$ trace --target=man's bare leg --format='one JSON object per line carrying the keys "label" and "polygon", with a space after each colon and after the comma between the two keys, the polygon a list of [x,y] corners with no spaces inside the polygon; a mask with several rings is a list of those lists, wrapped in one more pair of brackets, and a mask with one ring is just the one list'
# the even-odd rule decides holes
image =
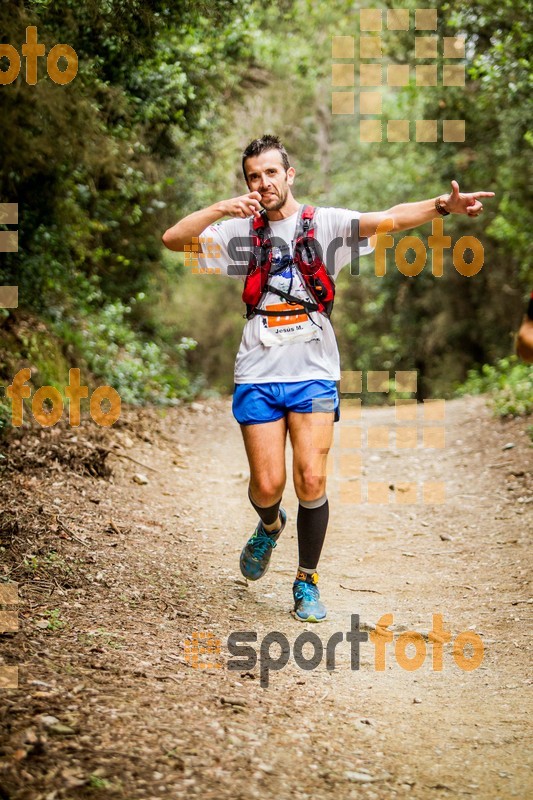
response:
{"label": "man's bare leg", "polygon": [[[250,469],[250,493],[252,498],[257,505],[266,508],[275,504],[280,500],[286,483],[285,450],[287,431],[287,425],[286,418],[272,422],[250,425],[241,425],[241,429]],[[271,525],[262,524],[267,532],[278,529],[281,523],[279,518]]]}
{"label": "man's bare leg", "polygon": [[241,427],[250,467],[250,476],[249,499],[260,518],[260,522],[242,550],[240,558],[241,573],[248,579],[254,581],[260,579],[268,569],[272,552],[286,524],[286,514],[280,505],[282,495],[286,480],[285,459],[285,447],[287,428],[285,418],[276,421]]}
{"label": "man's bare leg", "polygon": [[333,424],[334,416],[333,412],[322,412],[304,413],[288,412],[288,424],[291,442],[294,454],[293,459],[293,477],[295,490],[299,499],[306,501],[312,501],[323,496],[326,489],[326,466],[327,458],[333,439]]}
{"label": "man's bare leg", "polygon": [[295,580],[293,584],[294,612],[296,618],[302,621],[320,622],[327,617],[326,607],[321,600],[317,584],[318,580],[317,568],[329,520],[329,505],[326,493],[326,463],[333,436],[333,412],[314,412],[305,414],[292,412],[288,416],[288,423],[293,452],[293,474],[295,490],[299,500],[297,523],[299,562]]}

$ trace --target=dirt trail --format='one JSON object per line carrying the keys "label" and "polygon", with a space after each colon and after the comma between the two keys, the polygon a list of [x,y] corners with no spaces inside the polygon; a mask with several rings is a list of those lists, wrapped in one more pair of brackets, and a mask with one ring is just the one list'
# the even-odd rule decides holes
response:
{"label": "dirt trail", "polygon": [[[228,401],[214,401],[139,420],[132,415],[104,435],[108,447],[117,442],[126,458],[109,455],[113,482],[75,474],[64,467],[7,472],[3,487],[33,515],[44,531],[40,547],[23,554],[22,530],[13,532],[5,576],[20,582],[20,631],[3,637],[4,662],[20,666],[20,688],[0,690],[0,799],[49,800],[108,797],[139,798],[370,798],[527,798],[533,790],[528,763],[528,723],[531,679],[527,649],[530,609],[528,541],[533,525],[531,451],[523,420],[504,423],[491,419],[480,398],[447,402],[445,449],[364,449],[363,481],[383,482],[390,497],[406,483],[445,482],[447,495],[444,504],[346,503],[340,444],[349,423],[338,424],[328,491],[331,508],[330,526],[320,566],[322,596],[328,607],[328,620],[320,625],[301,625],[290,614],[297,549],[294,525],[297,501],[291,486],[284,493],[289,522],[264,579],[247,587],[238,570],[238,553],[257,520],[246,500],[247,462]],[[477,670],[465,671],[454,660],[451,643],[444,646],[443,671],[432,669],[432,614],[441,614],[453,640],[463,631],[474,630],[483,642],[484,658]],[[353,613],[369,631],[387,613],[393,614],[394,642],[386,644],[386,670],[376,671],[374,643],[361,643],[360,669],[352,671],[347,633]],[[285,668],[259,676],[260,648],[265,636],[274,630],[286,636],[291,654]],[[229,669],[228,637],[232,631],[256,632],[258,661],[254,668]],[[395,656],[397,636],[406,631],[420,632],[427,659],[415,672],[402,668]],[[299,669],[293,657],[295,639],[306,630],[318,636],[325,648],[321,663],[312,670]],[[197,668],[185,646],[196,631],[221,640],[220,654],[200,653]],[[362,428],[395,426],[394,408],[363,410]],[[326,670],[326,643],[339,631],[335,670]],[[75,433],[65,430],[54,435],[66,449]],[[19,553],[34,568],[16,566]],[[141,472],[149,481],[141,486],[132,477]],[[271,644],[272,659],[281,650]]]}

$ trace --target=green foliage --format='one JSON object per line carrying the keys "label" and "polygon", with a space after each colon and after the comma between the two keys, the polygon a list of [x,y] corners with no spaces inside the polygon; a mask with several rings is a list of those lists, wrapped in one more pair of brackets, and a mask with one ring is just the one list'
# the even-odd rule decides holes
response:
{"label": "green foliage", "polygon": [[132,301],[132,305],[127,305],[118,300],[105,306],[72,324],[71,320],[59,320],[55,327],[65,343],[72,345],[94,375],[117,390],[123,402],[144,404],[153,403],[172,405],[177,399],[190,396],[191,386],[185,370],[184,354],[195,347],[196,342],[190,338],[183,337],[173,345],[170,352],[155,341],[146,341],[140,338],[132,328],[128,318],[135,304],[143,300],[141,293]]}
{"label": "green foliage", "polygon": [[100,776],[95,774],[90,774],[88,781],[88,786],[92,789],[100,789],[107,790],[113,788],[112,782]]}
{"label": "green foliage", "polygon": [[[11,405],[2,394],[0,397],[0,441],[7,431],[11,423]],[[0,453],[0,468],[2,467],[2,463],[6,458]]]}
{"label": "green foliage", "polygon": [[61,613],[59,609],[53,609],[45,612],[45,616],[49,618],[47,629],[54,631],[60,629],[64,627],[66,623],[60,618],[60,613]]}
{"label": "green foliage", "polygon": [[[461,236],[474,235],[482,242],[485,254],[484,268],[473,278],[462,277],[453,266],[451,249],[445,250],[443,278],[431,275],[431,254],[423,273],[413,279],[403,275],[396,269],[393,252],[389,252],[387,276],[375,277],[373,256],[361,258],[361,275],[341,274],[333,319],[344,369],[416,369],[419,376],[419,399],[429,396],[449,397],[475,363],[493,362],[509,354],[512,330],[518,326],[528,288],[533,281],[528,235],[531,212],[528,177],[532,136],[527,126],[531,106],[525,88],[531,42],[525,1],[462,4],[455,0],[438,3],[438,37],[466,34],[466,87],[416,87],[412,68],[410,85],[401,90],[382,87],[384,119],[410,119],[411,141],[399,144],[388,142],[366,144],[359,141],[358,115],[331,115],[331,36],[353,35],[357,66],[359,9],[355,4],[296,1],[256,9],[259,32],[254,38],[255,63],[248,75],[247,94],[233,112],[234,125],[221,141],[221,154],[233,153],[233,168],[226,173],[202,172],[201,192],[191,210],[246,190],[238,169],[241,148],[252,138],[270,130],[283,138],[297,172],[295,191],[297,199],[321,205],[341,206],[362,211],[385,209],[397,203],[422,199],[449,191],[451,178],[457,178],[462,190],[491,189],[497,196],[485,202],[485,212],[478,220],[448,216],[444,229],[454,245]],[[221,385],[231,385],[231,364],[227,354],[228,343],[238,338],[242,325],[237,313],[241,308],[236,295],[229,308],[225,287],[218,282],[219,308],[228,309],[204,324],[205,292],[188,292],[187,324],[191,318],[198,345],[196,364]],[[423,119],[447,119],[466,119],[465,143],[422,143],[414,141],[414,120]],[[413,28],[408,32],[383,30],[386,63],[413,63]],[[432,225],[427,224],[414,233],[427,245]],[[517,89],[520,107],[507,90],[507,80]],[[413,24],[417,0],[407,0]],[[379,4],[384,10],[397,6],[392,1]],[[444,61],[438,56],[439,76]],[[232,318],[233,334],[226,327]]]}
{"label": "green foliage", "polygon": [[[454,177],[463,189],[490,189],[497,192],[479,219],[447,218],[445,232],[455,240],[473,234],[484,244],[485,264],[480,274],[468,279],[455,272],[450,251],[445,251],[443,278],[433,278],[429,265],[414,279],[399,274],[390,253],[387,276],[375,277],[372,256],[361,260],[361,276],[341,275],[334,321],[344,369],[417,369],[420,396],[448,396],[473,364],[494,363],[509,354],[511,334],[518,324],[533,280],[532,249],[529,244],[531,133],[530,66],[532,43],[529,0],[437,0],[438,36],[466,35],[466,87],[418,87],[413,79],[403,90],[382,86],[384,119],[419,119],[457,119],[466,120],[466,142],[430,143],[361,143],[357,115],[331,114],[331,36],[353,35],[357,68],[359,3],[298,0],[261,4],[248,0],[25,0],[5,0],[0,6],[0,27],[6,42],[23,43],[27,24],[35,24],[47,49],[58,41],[72,45],[79,56],[79,75],[63,88],[46,78],[43,58],[37,86],[28,86],[21,75],[13,85],[3,88],[0,200],[20,203],[20,253],[3,255],[0,284],[18,283],[22,305],[54,325],[70,361],[84,361],[96,375],[132,402],[172,401],[210,382],[227,390],[231,388],[233,359],[242,327],[242,307],[235,282],[186,276],[180,257],[162,255],[160,237],[164,229],[189,212],[244,191],[239,156],[248,140],[270,130],[282,136],[297,170],[296,195],[299,200],[366,211],[444,193]],[[386,63],[413,63],[413,28],[409,32],[382,30]],[[59,346],[44,358],[37,352],[40,333],[26,347],[51,384],[63,378]],[[417,0],[404,0],[413,20]],[[398,6],[389,0],[376,4],[384,10]],[[427,243],[429,224],[416,233]],[[188,336],[199,342],[193,353]],[[0,429],[6,411],[0,404]],[[130,302],[144,294],[145,302]]]}
{"label": "green foliage", "polygon": [[[209,385],[226,393],[231,393],[233,386],[233,367],[243,325],[242,285],[240,281],[197,274],[187,274],[182,276],[176,286],[170,287],[168,293],[162,294],[156,309],[160,327],[173,324],[184,334],[193,336],[198,345],[188,356],[187,360],[196,387],[205,395],[209,393],[205,375],[209,377]],[[182,260],[178,254],[169,254],[169,260]]]}
{"label": "green foliage", "polygon": [[[179,336],[174,325],[161,330],[150,309],[172,275],[162,275],[160,236],[195,194],[190,176],[215,156],[217,132],[224,127],[228,99],[237,97],[251,56],[248,29],[254,25],[247,2],[237,0],[188,1],[152,0],[46,0],[4,0],[0,7],[0,28],[6,41],[23,44],[27,25],[37,25],[39,39],[48,49],[55,43],[68,43],[78,54],[79,68],[76,78],[67,86],[58,86],[46,76],[45,59],[40,59],[37,86],[29,86],[24,79],[24,67],[15,83],[2,88],[2,137],[0,201],[19,202],[19,253],[1,255],[0,284],[18,284],[21,307],[55,323],[55,330],[62,333],[72,358],[83,358],[109,383],[118,383],[123,398],[133,402],[170,401],[190,391],[183,355],[192,342]],[[146,306],[129,314],[130,299],[144,293],[148,299]],[[61,376],[52,370],[47,382],[56,383]]]}
{"label": "green foliage", "polygon": [[[474,235],[484,246],[485,260],[482,271],[470,279],[459,275],[453,267],[450,249],[444,253],[444,277],[436,279],[429,274],[429,265],[416,279],[400,275],[389,256],[389,274],[380,280],[371,275],[371,259],[362,259],[362,275],[343,287],[338,334],[341,355],[353,365],[380,369],[393,364],[399,369],[417,368],[422,395],[449,396],[454,384],[461,382],[474,363],[493,362],[509,354],[512,331],[518,326],[533,279],[532,252],[529,242],[529,220],[531,216],[530,170],[532,134],[530,130],[531,108],[528,71],[531,51],[530,6],[525,0],[500,4],[489,0],[465,4],[450,0],[438,2],[438,36],[466,35],[466,87],[417,87],[412,80],[404,90],[383,89],[385,118],[409,118],[412,131],[415,119],[438,119],[460,119],[466,120],[466,142],[426,144],[412,141],[398,146],[387,142],[367,146],[371,172],[360,208],[385,208],[393,203],[446,193],[451,179],[456,177],[462,190],[488,189],[496,192],[496,198],[485,201],[485,213],[476,221],[450,216],[445,223],[445,233],[451,236],[452,246],[461,236]],[[413,31],[405,32],[384,31],[384,48],[390,62],[413,63]],[[349,129],[351,120],[339,121],[345,159],[354,151]],[[350,204],[350,185],[342,193],[342,204]],[[418,229],[426,244],[431,226]],[[411,20],[418,3],[408,0]]]}
{"label": "green foliage", "polygon": [[457,394],[488,394],[495,414],[500,417],[512,417],[533,414],[533,371],[532,367],[518,360],[516,356],[511,356],[500,360],[494,365],[483,365],[480,371],[470,370],[467,381],[457,390]]}

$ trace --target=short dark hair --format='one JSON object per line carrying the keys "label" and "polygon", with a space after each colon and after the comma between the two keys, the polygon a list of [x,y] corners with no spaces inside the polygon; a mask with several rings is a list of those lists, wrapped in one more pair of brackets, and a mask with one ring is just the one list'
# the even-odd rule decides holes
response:
{"label": "short dark hair", "polygon": [[283,166],[286,172],[290,168],[290,164],[287,152],[279,137],[266,134],[261,137],[253,140],[246,148],[243,153],[242,160],[242,169],[246,181],[245,162],[248,158],[257,156],[264,152],[274,149],[281,153]]}

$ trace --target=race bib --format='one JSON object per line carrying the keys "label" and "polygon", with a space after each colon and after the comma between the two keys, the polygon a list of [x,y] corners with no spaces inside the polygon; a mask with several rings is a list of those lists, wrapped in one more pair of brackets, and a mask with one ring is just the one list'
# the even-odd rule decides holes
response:
{"label": "race bib", "polygon": [[[310,319],[302,306],[285,303],[277,303],[265,305],[265,310],[279,312],[274,316],[261,316],[260,339],[264,346],[287,345],[299,341],[309,342],[318,341],[322,338],[322,329]],[[288,314],[284,312],[297,310],[301,309],[302,314]]]}

